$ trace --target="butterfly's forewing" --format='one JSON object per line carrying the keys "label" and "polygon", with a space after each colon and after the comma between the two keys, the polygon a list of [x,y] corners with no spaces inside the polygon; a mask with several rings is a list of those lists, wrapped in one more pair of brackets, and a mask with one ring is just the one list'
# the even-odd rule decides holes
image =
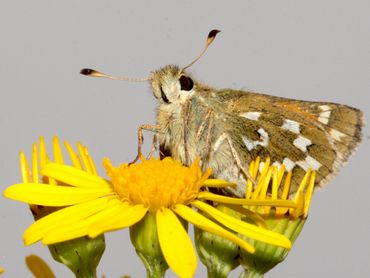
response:
{"label": "butterfly's forewing", "polygon": [[346,161],[361,139],[361,128],[363,124],[362,111],[348,106],[333,103],[300,101],[275,97],[259,94],[230,90],[220,90],[217,94],[220,102],[223,106],[222,110],[227,112],[227,130],[241,160],[246,164],[258,156],[263,158],[270,157],[273,164],[277,165],[284,164],[287,169],[293,171],[292,191],[294,192],[307,169],[313,169],[317,171],[317,186],[323,186],[338,170]]}

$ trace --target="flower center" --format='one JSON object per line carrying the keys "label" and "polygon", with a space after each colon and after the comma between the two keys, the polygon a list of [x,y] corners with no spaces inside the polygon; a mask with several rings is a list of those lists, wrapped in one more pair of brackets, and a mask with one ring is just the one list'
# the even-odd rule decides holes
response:
{"label": "flower center", "polygon": [[197,160],[189,167],[185,167],[179,162],[168,157],[162,160],[156,159],[144,160],[138,164],[122,164],[117,167],[113,167],[108,159],[104,159],[104,166],[111,179],[116,194],[119,195],[122,201],[126,201],[132,204],[142,204],[148,208],[152,212],[164,207],[169,208],[177,204],[187,204],[196,198],[204,182],[210,174],[210,170],[203,175],[199,166],[199,160]]}

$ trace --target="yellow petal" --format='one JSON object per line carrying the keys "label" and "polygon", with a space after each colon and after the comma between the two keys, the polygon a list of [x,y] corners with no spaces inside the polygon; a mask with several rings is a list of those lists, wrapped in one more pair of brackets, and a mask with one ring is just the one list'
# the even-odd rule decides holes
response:
{"label": "yellow petal", "polygon": [[176,205],[173,210],[179,215],[187,221],[193,224],[199,228],[203,230],[214,234],[229,240],[235,243],[246,250],[247,252],[254,253],[256,249],[251,245],[241,239],[234,234],[228,231],[210,220],[202,215],[196,212],[190,208],[184,205]]}
{"label": "yellow petal", "polygon": [[108,217],[89,226],[88,231],[88,235],[91,237],[95,237],[98,235],[107,231],[111,231],[128,227],[133,225],[138,222],[144,217],[147,212],[147,208],[142,205],[137,205],[133,206],[126,203],[121,203],[121,205],[117,212],[118,213],[113,214],[109,217]]}
{"label": "yellow petal", "polygon": [[86,172],[90,173],[91,175],[92,171],[91,166],[89,162],[87,148],[85,148],[79,141],[77,144],[79,153],[81,158]]}
{"label": "yellow petal", "polygon": [[216,188],[231,187],[236,187],[236,185],[235,183],[231,183],[227,181],[218,179],[208,179],[204,181],[203,186],[208,187]]}
{"label": "yellow petal", "polygon": [[32,149],[32,182],[35,183],[39,183],[39,175],[38,158],[37,145],[35,144],[33,144]]}
{"label": "yellow petal", "polygon": [[42,239],[42,243],[47,245],[65,241],[88,235],[89,228],[92,224],[101,222],[111,218],[120,213],[121,203],[118,199],[113,199],[108,202],[106,206],[94,214],[90,214],[85,218],[78,221],[74,221],[71,223],[67,220],[63,225],[59,225],[48,231]]}
{"label": "yellow petal", "polygon": [[44,260],[39,257],[35,255],[30,255],[26,257],[26,264],[30,271],[31,271],[35,278],[55,278],[55,276],[50,268]]}
{"label": "yellow petal", "polygon": [[297,208],[295,209],[291,209],[289,210],[290,214],[293,218],[297,218],[302,215],[304,214],[304,195],[302,191],[303,190],[298,190],[295,197],[295,201],[297,204]]}
{"label": "yellow petal", "polygon": [[[248,173],[253,180],[255,180],[255,176],[254,175],[255,171],[253,170],[257,167],[255,165],[257,164],[258,166],[259,162],[259,157],[257,157],[257,160],[251,162],[248,169]],[[245,198],[248,199],[249,199],[252,193],[253,189],[253,185],[251,179],[248,178],[246,187]]]}
{"label": "yellow petal", "polygon": [[216,201],[220,203],[231,204],[245,205],[262,206],[284,207],[296,208],[297,206],[295,202],[290,200],[270,200],[272,199],[257,200],[253,199],[253,200],[249,199],[249,200],[242,198],[236,198],[224,196],[219,195],[204,191],[205,192],[200,192],[198,195],[198,199],[204,199],[214,201]]}
{"label": "yellow petal", "polygon": [[59,226],[67,225],[74,222],[78,222],[87,217],[94,214],[99,211],[105,209],[108,205],[108,201],[114,197],[109,197],[107,198],[101,198],[79,204],[61,209],[42,218],[38,220],[31,225],[27,229],[24,233],[24,241],[26,245],[32,244],[40,240],[47,234],[49,230],[53,229]]}
{"label": "yellow petal", "polygon": [[256,196],[252,196],[252,199],[265,199],[268,187],[271,180],[272,175],[273,171],[274,173],[275,167],[273,166],[269,168],[267,173],[265,177],[262,180],[261,178],[262,187],[261,185],[260,190],[258,193],[258,187],[257,187],[255,192]]}
{"label": "yellow petal", "polygon": [[247,219],[251,220],[258,226],[263,228],[267,228],[266,227],[265,219],[259,214],[253,211],[242,206],[229,204],[222,204],[225,206],[239,213],[243,216],[247,217]]}
{"label": "yellow petal", "polygon": [[51,186],[48,184],[40,184],[29,183],[25,184],[16,184],[9,187],[4,190],[3,195],[8,198],[28,203],[33,204],[48,206],[64,206],[71,205],[79,203],[84,202],[112,194],[112,190],[106,187],[98,188],[84,188],[61,186]]}
{"label": "yellow petal", "polygon": [[195,251],[191,241],[186,231],[180,221],[172,211],[166,208],[162,210],[158,210],[156,214],[158,237],[162,252],[170,268],[180,277],[193,277],[197,264]]}
{"label": "yellow petal", "polygon": [[308,216],[308,211],[310,204],[312,196],[314,190],[314,186],[316,178],[316,171],[312,171],[308,187],[307,186],[305,197],[304,218]]}
{"label": "yellow petal", "polygon": [[59,140],[57,136],[54,136],[52,140],[52,145],[54,157],[54,160],[55,162],[60,164],[64,164],[64,161],[62,151],[61,149]]}
{"label": "yellow petal", "polygon": [[40,136],[39,146],[40,152],[40,167],[41,169],[45,167],[49,161],[49,160],[46,149],[44,137],[42,136]]}
{"label": "yellow petal", "polygon": [[78,156],[71,146],[68,141],[64,141],[64,144],[69,155],[71,161],[74,167],[78,169],[82,169],[82,166],[80,160]]}
{"label": "yellow petal", "polygon": [[86,153],[87,151],[87,156],[91,171],[92,174],[94,175],[98,175],[97,172],[95,164],[91,156],[89,155],[88,150],[85,146]]}
{"label": "yellow petal", "polygon": [[30,178],[29,167],[28,162],[23,152],[20,152],[19,156],[20,168],[22,180],[23,183],[27,183],[30,182]]}
{"label": "yellow petal", "polygon": [[190,204],[205,212],[222,224],[232,230],[241,234],[259,241],[286,248],[291,248],[291,242],[285,237],[280,234],[271,231],[266,229],[263,229],[255,225],[250,224],[237,219],[224,213],[217,209],[207,204],[200,201],[194,201]]}
{"label": "yellow petal", "polygon": [[110,183],[104,179],[98,176],[94,175],[73,167],[54,163],[48,163],[42,170],[42,175],[51,177],[57,180],[73,186],[80,187],[88,187],[86,188],[95,187],[111,187]]}

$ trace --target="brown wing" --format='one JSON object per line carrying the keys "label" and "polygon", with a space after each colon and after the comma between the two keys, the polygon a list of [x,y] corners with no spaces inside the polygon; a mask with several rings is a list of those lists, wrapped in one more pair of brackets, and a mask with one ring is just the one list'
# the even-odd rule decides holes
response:
{"label": "brown wing", "polygon": [[271,158],[272,162],[285,164],[288,169],[294,171],[293,192],[298,185],[308,167],[317,171],[317,186],[323,186],[333,177],[355,149],[361,140],[361,129],[363,125],[363,115],[360,110],[344,105],[325,102],[312,102],[286,99],[248,92],[228,90],[223,90],[218,93],[220,101],[226,105],[226,110],[234,116],[237,120],[230,120],[232,127],[238,130],[235,134],[241,134],[234,139],[234,144],[242,148],[246,163],[258,156]]}

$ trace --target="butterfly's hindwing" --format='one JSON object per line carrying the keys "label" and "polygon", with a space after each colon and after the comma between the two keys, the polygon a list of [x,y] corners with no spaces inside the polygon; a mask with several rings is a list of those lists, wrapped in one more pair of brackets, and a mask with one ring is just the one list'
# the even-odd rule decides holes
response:
{"label": "butterfly's hindwing", "polygon": [[263,158],[270,157],[272,162],[276,165],[284,164],[287,170],[292,170],[294,174],[292,184],[293,190],[298,187],[300,180],[307,169],[313,169],[317,171],[317,185],[322,186],[326,184],[330,177],[337,173],[338,169],[347,159],[361,139],[361,128],[363,124],[362,113],[357,109],[348,106],[332,103],[299,101],[239,91],[226,90],[220,92],[221,98],[227,98],[228,107],[224,109],[231,114],[229,120],[232,126],[229,131],[240,156],[246,165],[258,156]]}

